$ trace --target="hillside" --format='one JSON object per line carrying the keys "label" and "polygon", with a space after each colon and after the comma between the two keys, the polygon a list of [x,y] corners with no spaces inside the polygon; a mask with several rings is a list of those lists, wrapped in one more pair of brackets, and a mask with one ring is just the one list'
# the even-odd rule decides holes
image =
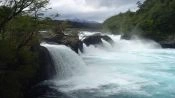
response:
{"label": "hillside", "polygon": [[123,33],[131,35],[133,34],[137,34],[142,36],[145,37],[153,39],[157,41],[164,41],[166,40],[170,41],[174,40],[175,34],[175,19],[174,21],[175,13],[175,0],[146,0],[143,4],[139,2],[137,3],[139,8],[140,9],[135,12],[127,11],[128,12],[118,14],[118,15],[113,16],[105,21],[104,24],[105,31],[106,30],[108,30],[115,34],[118,33]]}
{"label": "hillside", "polygon": [[65,22],[68,26],[68,28],[73,29],[83,30],[98,31],[102,29],[102,24],[97,22],[91,21],[82,21],[78,20],[80,21],[74,20],[56,20],[54,21],[58,24],[65,24]]}

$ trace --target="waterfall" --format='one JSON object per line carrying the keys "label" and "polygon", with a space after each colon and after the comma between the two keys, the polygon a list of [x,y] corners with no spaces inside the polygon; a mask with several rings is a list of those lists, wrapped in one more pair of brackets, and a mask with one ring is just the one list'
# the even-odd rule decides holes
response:
{"label": "waterfall", "polygon": [[63,79],[73,76],[77,74],[81,74],[81,71],[82,73],[85,66],[85,64],[82,59],[82,58],[77,55],[79,54],[77,54],[68,47],[67,47],[63,45],[55,45],[43,43],[41,45],[47,48],[51,55],[54,62],[57,74],[56,74],[55,78],[62,79]]}
{"label": "waterfall", "polygon": [[[109,42],[102,39],[102,45],[93,45],[87,46],[83,42],[84,52],[79,55],[74,52],[69,48],[65,46],[61,45],[41,44],[43,46],[47,48],[50,53],[55,64],[57,70],[57,74],[55,78],[50,82],[53,83],[52,87],[61,92],[65,93],[66,95],[70,95],[76,98],[175,98],[175,93],[174,89],[175,85],[175,65],[175,49],[164,49],[157,43],[151,40],[143,39],[136,37],[130,40],[121,39],[121,35],[104,34],[111,38],[114,42],[113,44],[109,44]],[[88,36],[92,35],[95,33],[101,33],[99,32],[81,32],[79,38],[82,40]]]}

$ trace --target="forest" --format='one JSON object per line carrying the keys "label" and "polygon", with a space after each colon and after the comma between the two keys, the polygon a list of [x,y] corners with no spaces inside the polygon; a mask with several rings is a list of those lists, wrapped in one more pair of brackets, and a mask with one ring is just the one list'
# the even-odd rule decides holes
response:
{"label": "forest", "polygon": [[174,25],[175,27],[175,19],[174,21],[175,13],[175,0],[147,0],[143,2],[143,3],[139,1],[138,0],[137,5],[139,9],[135,12],[133,12],[129,10],[127,12],[118,14],[118,15],[113,16],[105,21],[104,23],[104,27],[106,31],[107,30],[115,34],[123,33],[127,35],[137,35],[155,40],[156,41],[174,40],[175,34],[175,30]]}

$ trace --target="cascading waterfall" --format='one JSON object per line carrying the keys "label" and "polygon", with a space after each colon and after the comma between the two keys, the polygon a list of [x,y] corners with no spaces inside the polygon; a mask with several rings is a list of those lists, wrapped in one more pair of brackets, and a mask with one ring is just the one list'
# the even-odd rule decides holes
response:
{"label": "cascading waterfall", "polygon": [[[153,41],[144,39],[140,39],[136,37],[130,40],[119,39],[122,37],[120,35],[116,35],[106,34],[114,40],[114,44],[110,45],[109,43],[102,39],[103,45],[101,46],[95,46],[91,45],[87,47],[84,43],[84,53],[80,53],[80,57],[67,47],[59,45],[54,45],[44,44],[43,46],[47,47],[53,58],[57,67],[59,75],[56,77],[68,77],[66,78],[56,78],[53,82],[58,90],[66,93],[76,97],[77,98],[175,98],[175,49],[162,49],[159,44]],[[95,32],[81,32],[80,39],[84,39],[83,36],[91,35]],[[99,33],[98,31],[94,33]]]}
{"label": "cascading waterfall", "polygon": [[55,45],[43,43],[41,45],[47,48],[49,51],[51,55],[54,62],[56,69],[57,73],[58,74],[54,77],[60,79],[64,79],[75,75],[76,74],[81,74],[83,72],[85,65],[85,64],[82,59],[82,58],[77,55],[79,54],[77,54],[69,48],[63,45]]}

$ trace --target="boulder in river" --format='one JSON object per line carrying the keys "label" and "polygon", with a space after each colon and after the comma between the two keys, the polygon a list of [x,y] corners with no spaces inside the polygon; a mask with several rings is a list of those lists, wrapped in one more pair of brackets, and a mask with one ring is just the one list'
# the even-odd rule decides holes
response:
{"label": "boulder in river", "polygon": [[108,36],[107,35],[103,35],[99,33],[95,34],[94,34],[90,36],[88,36],[83,40],[83,44],[84,42],[87,46],[92,45],[99,45],[103,43],[102,40],[102,39],[106,41],[112,45],[114,41]]}
{"label": "boulder in river", "polygon": [[121,39],[130,40],[132,37],[132,35],[130,34],[122,34],[121,37]]}
{"label": "boulder in river", "polygon": [[159,42],[159,43],[162,47],[163,48],[175,48],[175,42]]}

